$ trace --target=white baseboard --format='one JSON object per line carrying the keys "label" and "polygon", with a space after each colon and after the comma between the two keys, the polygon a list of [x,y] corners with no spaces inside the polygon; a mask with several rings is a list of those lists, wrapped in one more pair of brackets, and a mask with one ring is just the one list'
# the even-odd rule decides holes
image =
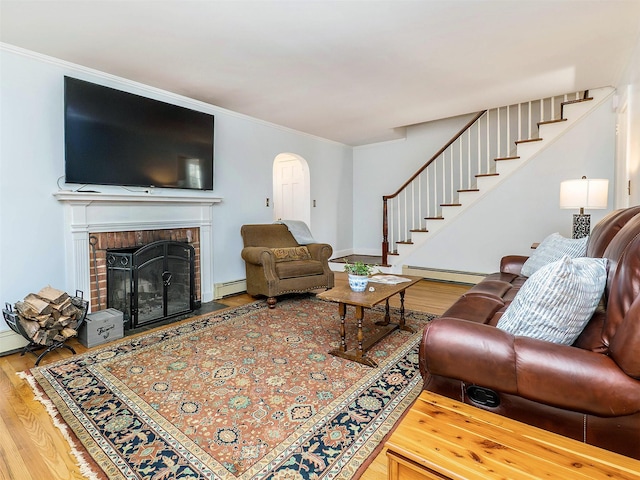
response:
{"label": "white baseboard", "polygon": [[486,274],[471,272],[466,272],[446,270],[424,267],[408,266],[404,265],[402,271],[406,275],[420,276],[426,279],[432,280],[475,285],[485,278]]}
{"label": "white baseboard", "polygon": [[214,285],[214,300],[222,298],[226,296],[241,293],[246,291],[246,279],[242,279],[235,281],[220,283]]}
{"label": "white baseboard", "polygon": [[0,355],[20,349],[29,343],[20,335],[10,330],[0,331]]}

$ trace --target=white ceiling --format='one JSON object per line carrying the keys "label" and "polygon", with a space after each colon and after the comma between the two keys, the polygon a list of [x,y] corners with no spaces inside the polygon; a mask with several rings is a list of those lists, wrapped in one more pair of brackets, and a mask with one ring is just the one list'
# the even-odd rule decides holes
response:
{"label": "white ceiling", "polygon": [[395,138],[404,126],[546,96],[602,86],[617,85],[636,50],[640,28],[640,0],[510,0],[280,1],[115,1],[0,1],[0,41],[186,96],[287,127],[354,146]]}

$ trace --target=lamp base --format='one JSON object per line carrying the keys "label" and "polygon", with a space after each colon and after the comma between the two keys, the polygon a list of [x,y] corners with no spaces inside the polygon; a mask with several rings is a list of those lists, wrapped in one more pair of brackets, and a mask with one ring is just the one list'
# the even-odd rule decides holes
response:
{"label": "lamp base", "polygon": [[590,214],[573,214],[573,229],[572,238],[575,239],[583,238],[590,235]]}

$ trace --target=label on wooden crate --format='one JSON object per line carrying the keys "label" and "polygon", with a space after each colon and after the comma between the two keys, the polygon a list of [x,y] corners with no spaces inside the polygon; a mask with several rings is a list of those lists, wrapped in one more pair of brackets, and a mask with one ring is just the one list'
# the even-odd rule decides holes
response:
{"label": "label on wooden crate", "polygon": [[123,337],[123,312],[113,308],[87,314],[86,319],[79,331],[78,335],[78,339],[82,345],[89,348],[114,340],[119,339]]}

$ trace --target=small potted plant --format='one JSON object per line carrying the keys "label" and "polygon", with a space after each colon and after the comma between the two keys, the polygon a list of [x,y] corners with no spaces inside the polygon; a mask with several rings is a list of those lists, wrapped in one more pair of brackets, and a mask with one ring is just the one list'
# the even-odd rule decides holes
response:
{"label": "small potted plant", "polygon": [[362,292],[365,290],[368,283],[368,276],[376,271],[376,267],[373,265],[368,265],[359,261],[352,263],[345,263],[344,271],[348,273],[349,283],[351,289],[356,292]]}

